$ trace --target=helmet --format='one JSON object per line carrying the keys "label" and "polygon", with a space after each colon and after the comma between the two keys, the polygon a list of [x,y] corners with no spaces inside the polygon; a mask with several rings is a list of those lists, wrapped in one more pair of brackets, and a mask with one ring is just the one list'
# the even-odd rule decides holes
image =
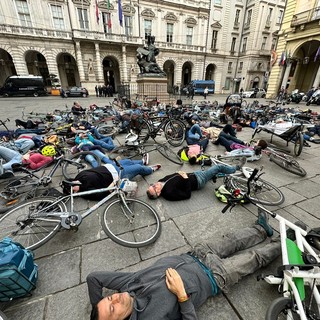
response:
{"label": "helmet", "polygon": [[44,147],[43,147],[41,151],[42,155],[47,156],[54,156],[56,154],[56,150],[55,150],[54,146],[48,145]]}
{"label": "helmet", "polygon": [[138,135],[133,133],[129,133],[126,137],[125,140],[125,144],[128,145],[138,145]]}
{"label": "helmet", "polygon": [[227,190],[225,186],[226,185],[221,185],[219,188],[215,189],[215,195],[221,202],[226,203],[228,202],[228,198],[233,195],[232,194],[232,193]]}

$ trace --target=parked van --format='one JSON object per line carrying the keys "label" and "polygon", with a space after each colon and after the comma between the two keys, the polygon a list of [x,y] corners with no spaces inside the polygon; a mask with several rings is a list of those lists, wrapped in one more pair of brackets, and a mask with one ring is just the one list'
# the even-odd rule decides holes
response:
{"label": "parked van", "polygon": [[210,94],[214,94],[215,90],[215,81],[213,80],[193,80],[192,79],[191,84],[194,89],[194,94],[199,94],[203,95],[204,91],[205,88],[208,87],[208,93]]}
{"label": "parked van", "polygon": [[7,96],[23,96],[32,95],[36,97],[42,95],[46,95],[47,91],[45,87],[44,81],[42,76],[36,76],[30,75],[28,76],[11,76],[7,78],[4,84],[0,89],[0,95]]}

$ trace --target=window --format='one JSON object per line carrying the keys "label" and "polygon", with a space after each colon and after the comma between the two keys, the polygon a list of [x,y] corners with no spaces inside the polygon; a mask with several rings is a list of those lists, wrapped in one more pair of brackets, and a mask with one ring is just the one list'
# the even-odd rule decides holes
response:
{"label": "window", "polygon": [[277,20],[277,24],[281,24],[283,17],[283,13],[284,11],[283,10],[279,10],[279,12]]}
{"label": "window", "polygon": [[245,37],[244,39],[243,37],[242,48],[242,53],[246,52],[247,41],[247,37]]}
{"label": "window", "polygon": [[271,50],[274,50],[276,46],[277,39],[276,38],[272,38]]}
{"label": "window", "polygon": [[5,22],[4,16],[1,10],[1,7],[0,9],[0,23],[4,23],[4,20]]}
{"label": "window", "polygon": [[233,52],[235,52],[236,39],[234,36],[232,39],[230,51]]}
{"label": "window", "polygon": [[222,1],[223,0],[214,0],[214,4],[217,5],[221,5]]}
{"label": "window", "polygon": [[212,40],[211,49],[217,49],[217,43],[218,31],[214,30],[213,29]]}
{"label": "window", "polygon": [[171,23],[167,23],[167,40],[165,40],[169,43],[172,43],[173,41],[173,24]]}
{"label": "window", "polygon": [[248,9],[247,16],[246,24],[249,26],[251,22],[252,10],[251,8],[249,11]]}
{"label": "window", "polygon": [[87,9],[78,8],[77,11],[78,11],[78,15],[79,21],[80,29],[83,29],[88,30],[89,28],[88,14]]}
{"label": "window", "polygon": [[243,68],[243,62],[239,62],[239,67],[238,72],[242,72]]}
{"label": "window", "polygon": [[149,38],[147,37],[151,35],[152,29],[152,21],[150,20],[144,20],[145,37],[145,39]]}
{"label": "window", "polygon": [[263,37],[261,46],[261,50],[265,50],[266,49],[267,37]]}
{"label": "window", "polygon": [[267,24],[270,24],[272,19],[272,16],[273,8],[269,8],[269,13],[267,17]]}
{"label": "window", "polygon": [[62,7],[57,5],[51,5],[51,9],[53,21],[53,27],[56,29],[60,30],[64,30],[65,29],[63,16]]}
{"label": "window", "polygon": [[17,0],[15,1],[19,19],[21,26],[30,27],[32,27],[31,17],[29,11],[28,5],[26,0]]}
{"label": "window", "polygon": [[232,62],[229,62],[228,65],[228,71],[229,73],[232,72]]}
{"label": "window", "polygon": [[192,45],[193,29],[193,27],[189,27],[188,25],[186,35],[186,44],[188,45]]}
{"label": "window", "polygon": [[240,9],[237,9],[236,12],[234,24],[237,25],[239,24],[240,13]]}
{"label": "window", "polygon": [[225,81],[225,85],[224,88],[225,90],[229,90],[230,88],[231,78],[229,77],[227,77]]}
{"label": "window", "polygon": [[125,34],[127,37],[131,37],[133,34],[132,17],[133,16],[128,16],[124,15],[124,22],[125,30]]}
{"label": "window", "polygon": [[102,19],[103,23],[104,33],[112,33],[112,28],[111,17],[111,13],[109,12],[102,12]]}

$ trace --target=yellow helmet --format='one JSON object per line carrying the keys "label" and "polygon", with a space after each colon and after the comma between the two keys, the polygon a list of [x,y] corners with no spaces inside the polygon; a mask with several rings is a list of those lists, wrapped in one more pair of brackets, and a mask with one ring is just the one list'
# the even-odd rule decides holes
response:
{"label": "yellow helmet", "polygon": [[47,156],[54,156],[56,153],[56,148],[55,150],[54,146],[50,145],[46,145],[48,146],[43,147],[41,151],[42,155]]}

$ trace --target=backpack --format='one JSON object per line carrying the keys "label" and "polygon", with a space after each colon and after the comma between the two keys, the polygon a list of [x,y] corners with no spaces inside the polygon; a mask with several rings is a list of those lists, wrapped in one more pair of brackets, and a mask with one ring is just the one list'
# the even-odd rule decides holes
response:
{"label": "backpack", "polygon": [[38,276],[38,266],[34,263],[33,254],[30,250],[25,249],[22,245],[14,241],[10,238],[6,237],[0,241],[0,301],[8,301],[14,298],[22,297],[30,293],[35,287]]}

